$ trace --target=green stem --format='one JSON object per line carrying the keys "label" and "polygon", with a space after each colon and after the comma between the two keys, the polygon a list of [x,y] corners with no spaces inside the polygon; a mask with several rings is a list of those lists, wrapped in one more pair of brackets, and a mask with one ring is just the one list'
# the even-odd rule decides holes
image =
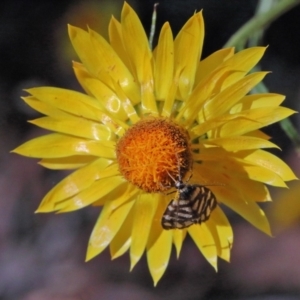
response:
{"label": "green stem", "polygon": [[[261,15],[266,13],[272,9],[278,2],[278,0],[269,0],[267,1],[263,0],[259,0],[257,6],[256,10],[255,15]],[[248,46],[250,47],[259,45],[263,37],[264,33],[268,26],[263,27],[265,28],[261,28],[254,33],[248,40]]]}
{"label": "green stem", "polygon": [[277,2],[279,3],[267,12],[262,14],[257,14],[239,29],[228,41],[224,46],[224,48],[231,47],[246,43],[250,36],[251,36],[257,31],[268,25],[280,16],[298,4],[300,4],[300,0],[282,0]]}
{"label": "green stem", "polygon": [[155,3],[153,7],[153,9],[151,25],[149,37],[149,46],[152,51],[153,48],[153,41],[155,33],[156,25],[157,12],[156,9],[159,3]]}
{"label": "green stem", "polygon": [[[268,0],[260,0],[258,6],[255,16],[251,19],[234,34],[223,47],[235,47],[240,50],[244,48],[247,42],[249,43],[249,46],[257,46],[260,39],[262,38],[264,29],[269,25],[277,18],[298,4],[300,4],[300,0],[269,0],[269,2],[265,2]],[[297,130],[288,118],[280,121],[280,126],[296,147],[300,152],[300,138],[299,134]],[[255,91],[257,93],[268,93],[268,90],[264,83],[261,82],[256,86]]]}
{"label": "green stem", "polygon": [[300,149],[300,139],[299,134],[294,126],[288,118],[281,121],[280,124],[281,127],[291,140],[293,142],[297,149]]}

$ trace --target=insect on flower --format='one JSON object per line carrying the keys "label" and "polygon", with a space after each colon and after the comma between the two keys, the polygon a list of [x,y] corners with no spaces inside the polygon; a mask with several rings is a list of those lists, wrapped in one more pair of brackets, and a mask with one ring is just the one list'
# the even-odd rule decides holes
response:
{"label": "insect on flower", "polygon": [[[212,211],[216,208],[217,204],[216,198],[210,189],[202,185],[194,184],[195,185],[188,184],[183,182],[179,171],[179,178],[177,181],[170,173],[169,175],[175,183],[175,187],[177,190],[176,197],[173,199],[171,201],[167,207],[162,217],[161,223],[163,228],[167,230],[170,229],[183,229],[188,227],[194,224],[199,224],[208,220],[210,216]],[[188,182],[190,178],[186,181]]]}

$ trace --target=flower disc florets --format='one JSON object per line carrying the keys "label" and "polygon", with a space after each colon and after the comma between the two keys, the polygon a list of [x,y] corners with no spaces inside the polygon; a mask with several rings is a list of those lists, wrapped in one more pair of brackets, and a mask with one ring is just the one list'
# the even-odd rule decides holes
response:
{"label": "flower disc florets", "polygon": [[140,121],[130,128],[119,141],[116,148],[117,158],[119,165],[119,169],[122,175],[130,182],[147,192],[162,192],[174,185],[174,181],[171,179],[170,175],[175,178],[184,177],[191,167],[191,152],[189,146],[189,137],[187,132],[181,127],[169,119],[163,118],[147,118]]}

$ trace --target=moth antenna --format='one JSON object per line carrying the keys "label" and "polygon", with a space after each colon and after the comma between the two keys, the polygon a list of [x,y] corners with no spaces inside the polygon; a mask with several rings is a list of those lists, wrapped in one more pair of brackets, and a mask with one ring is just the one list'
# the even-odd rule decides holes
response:
{"label": "moth antenna", "polygon": [[178,174],[178,181],[181,182],[182,182],[182,179],[180,171],[180,163],[179,158],[177,152],[176,155],[177,162]]}
{"label": "moth antenna", "polygon": [[171,179],[173,180],[176,185],[176,183],[177,181],[175,179],[167,170],[166,171]]}

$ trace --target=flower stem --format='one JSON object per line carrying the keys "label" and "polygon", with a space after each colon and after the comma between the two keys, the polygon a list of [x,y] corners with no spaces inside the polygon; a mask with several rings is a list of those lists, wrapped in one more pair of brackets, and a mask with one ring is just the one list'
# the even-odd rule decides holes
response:
{"label": "flower stem", "polygon": [[266,12],[257,14],[252,18],[245,24],[234,34],[231,37],[224,46],[224,48],[238,46],[245,43],[255,32],[260,30],[265,27],[271,23],[280,16],[298,4],[300,4],[300,0],[280,0],[277,5],[276,5]]}
{"label": "flower stem", "polygon": [[[259,0],[257,5],[255,15],[261,15],[266,13],[272,9],[278,2],[278,0],[271,0],[267,1],[263,0]],[[261,28],[255,32],[252,36],[249,37],[248,42],[248,46],[250,47],[259,45],[262,40],[264,33],[268,26],[263,26],[265,27]]]}
{"label": "flower stem", "polygon": [[[243,49],[248,41],[249,46],[257,46],[263,35],[264,29],[280,16],[298,4],[300,4],[300,0],[260,0],[254,17],[241,27],[228,41],[224,46],[224,48],[229,47],[235,47],[239,50]],[[300,136],[297,130],[292,123],[290,119],[285,119],[280,122],[280,126],[296,147],[300,152]],[[261,82],[256,87],[255,92],[262,93],[267,93],[268,89],[265,84]]]}
{"label": "flower stem", "polygon": [[299,134],[292,123],[289,118],[288,118],[281,121],[280,124],[281,127],[291,140],[293,142],[297,149],[297,151],[300,151],[300,139]]}
{"label": "flower stem", "polygon": [[153,48],[153,41],[155,33],[156,25],[157,12],[156,9],[159,3],[155,3],[153,7],[152,19],[150,31],[149,38],[149,46],[152,51]]}

